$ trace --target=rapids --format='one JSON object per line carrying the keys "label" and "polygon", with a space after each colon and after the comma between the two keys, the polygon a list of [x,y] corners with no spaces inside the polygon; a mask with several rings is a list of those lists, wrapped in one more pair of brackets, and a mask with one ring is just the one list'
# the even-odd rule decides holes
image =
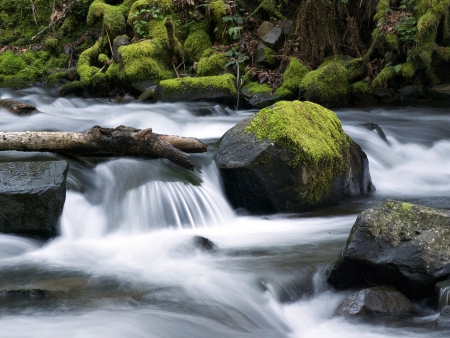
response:
{"label": "rapids", "polygon": [[[35,338],[72,337],[293,337],[382,338],[403,336],[414,337],[448,337],[450,331],[437,329],[434,322],[439,313],[420,303],[416,304],[418,315],[351,319],[333,316],[335,309],[349,293],[334,291],[324,280],[324,272],[342,249],[357,214],[387,198],[393,198],[434,207],[450,208],[450,116],[444,109],[416,107],[359,109],[340,109],[336,111],[346,131],[368,154],[372,178],[378,192],[364,198],[343,201],[339,205],[301,214],[282,214],[253,217],[240,210],[232,210],[223,193],[220,176],[213,159],[216,141],[224,132],[253,112],[218,109],[212,116],[195,116],[193,112],[204,103],[150,104],[116,104],[104,99],[59,98],[52,96],[52,91],[36,87],[16,91],[1,87],[0,96],[33,104],[44,113],[20,118],[0,109],[1,131],[51,130],[62,131],[84,131],[95,125],[114,127],[122,124],[139,128],[152,127],[155,132],[200,138],[209,144],[208,154],[191,155],[197,170],[191,173],[164,160],[116,159],[89,159],[85,165],[71,161],[67,184],[67,198],[60,224],[61,236],[46,243],[16,236],[0,234],[0,289],[44,287],[55,287],[58,297],[46,299],[32,298],[12,300],[0,297],[0,338],[31,337]],[[58,159],[53,154],[2,152],[0,161]],[[216,252],[205,252],[195,246],[191,238],[197,235],[207,237],[219,247]],[[362,123],[378,123],[385,132],[388,142],[383,141],[378,134],[364,127]]]}

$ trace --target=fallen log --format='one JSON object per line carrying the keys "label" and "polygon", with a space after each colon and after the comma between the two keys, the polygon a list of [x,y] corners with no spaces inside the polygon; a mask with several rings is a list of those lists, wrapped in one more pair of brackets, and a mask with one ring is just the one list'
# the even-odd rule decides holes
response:
{"label": "fallen log", "polygon": [[155,134],[151,128],[143,129],[137,129],[125,126],[119,126],[115,128],[103,128],[99,126],[95,126],[85,132],[78,133],[74,132],[0,132],[0,151],[13,150],[17,151],[50,152],[73,157],[103,157],[126,156],[156,158],[166,158],[175,163],[193,171],[194,166],[190,162],[188,153],[201,153],[207,151],[207,146],[195,138]]}

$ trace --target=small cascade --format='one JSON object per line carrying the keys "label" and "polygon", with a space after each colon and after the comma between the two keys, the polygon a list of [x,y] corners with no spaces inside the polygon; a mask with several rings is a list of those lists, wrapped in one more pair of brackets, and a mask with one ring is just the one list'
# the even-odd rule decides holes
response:
{"label": "small cascade", "polygon": [[[100,237],[109,233],[118,231],[122,232],[137,233],[158,229],[171,228],[193,228],[225,225],[234,216],[221,190],[216,166],[212,161],[205,165],[200,172],[190,172],[161,160],[155,160],[151,162],[127,159],[118,159],[97,166],[91,178],[92,184],[96,186],[81,195],[77,193],[69,192],[62,219],[62,234],[69,237]],[[71,177],[71,182],[76,185],[77,177]]]}
{"label": "small cascade", "polygon": [[438,284],[439,290],[439,312],[444,306],[449,305],[450,305],[450,281],[446,281]]}

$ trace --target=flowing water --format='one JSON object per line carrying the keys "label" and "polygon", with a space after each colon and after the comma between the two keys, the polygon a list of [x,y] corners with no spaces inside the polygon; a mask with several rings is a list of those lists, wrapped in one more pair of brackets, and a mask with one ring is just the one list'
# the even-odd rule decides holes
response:
{"label": "flowing water", "polygon": [[[116,159],[87,159],[85,164],[71,161],[67,184],[68,190],[58,238],[45,242],[8,235],[0,235],[0,289],[39,288],[52,290],[55,296],[50,298],[36,296],[0,299],[0,337],[109,337],[399,337],[448,337],[449,332],[434,327],[438,312],[418,302],[416,316],[381,316],[352,319],[333,316],[335,309],[349,293],[335,291],[325,282],[324,273],[342,249],[358,213],[389,197],[434,207],[450,208],[450,116],[445,110],[436,108],[344,109],[336,111],[345,129],[369,156],[371,176],[378,192],[364,198],[345,201],[336,206],[302,214],[281,214],[256,217],[231,209],[222,191],[219,173],[214,162],[215,142],[227,130],[252,112],[217,108],[212,116],[194,116],[194,110],[204,104],[115,104],[103,99],[57,98],[43,88],[30,88],[19,91],[0,89],[1,99],[9,98],[34,104],[44,113],[21,118],[0,110],[0,131],[46,130],[65,131],[84,131],[95,125],[114,127],[122,124],[139,128],[152,127],[155,132],[197,137],[209,143],[209,153],[192,155],[196,170],[191,173],[164,160]],[[51,154],[2,152],[0,161],[38,160],[59,158]],[[200,250],[193,240],[194,236],[208,237],[219,249],[211,253]],[[365,127],[363,123],[378,123],[385,132],[387,140]]]}

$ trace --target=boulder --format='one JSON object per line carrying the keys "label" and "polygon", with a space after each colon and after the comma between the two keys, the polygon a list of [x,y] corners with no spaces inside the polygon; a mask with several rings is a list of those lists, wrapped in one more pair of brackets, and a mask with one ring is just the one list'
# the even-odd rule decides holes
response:
{"label": "boulder", "polygon": [[0,163],[0,232],[49,238],[56,236],[58,231],[58,221],[63,209],[66,195],[65,183],[68,170],[68,164],[64,161],[50,161],[46,162],[8,162]]}
{"label": "boulder", "polygon": [[25,103],[23,103],[7,99],[0,99],[0,108],[3,108],[16,115],[22,116],[29,115],[33,113],[39,113],[35,106]]}
{"label": "boulder", "polygon": [[378,207],[363,211],[357,218],[344,249],[328,272],[328,282],[337,288],[362,287],[377,285],[389,285],[394,287],[410,298],[422,298],[432,295],[436,283],[450,277],[450,217],[450,211],[430,208],[397,201],[387,200]]}
{"label": "boulder", "polygon": [[213,252],[218,250],[216,244],[207,238],[200,236],[194,236],[192,239],[192,241],[195,247],[201,251],[208,252]]}
{"label": "boulder", "polygon": [[112,57],[115,62],[119,62],[120,60],[120,55],[119,51],[118,51],[121,46],[129,45],[131,43],[129,38],[125,35],[120,35],[113,40],[112,51]]}
{"label": "boulder", "polygon": [[236,103],[237,97],[237,90],[235,84],[235,77],[230,74],[225,74],[220,76],[213,76],[190,78],[179,78],[161,81],[156,90],[155,95],[155,99],[159,101],[169,102],[190,101],[211,101],[228,104]]}
{"label": "boulder", "polygon": [[267,46],[271,48],[275,48],[283,41],[284,37],[283,31],[282,28],[278,27],[273,27],[268,34],[267,34],[262,37],[261,36],[261,41]]}
{"label": "boulder", "polygon": [[333,112],[314,103],[294,101],[281,101],[247,118],[231,129],[221,138],[215,158],[223,179],[226,195],[234,208],[244,208],[253,213],[298,212],[311,209],[313,207],[333,203],[345,196],[353,196],[363,194],[374,190],[369,174],[367,157],[361,149],[342,129],[341,123]]}
{"label": "boulder", "polygon": [[450,327],[450,305],[446,305],[448,306],[444,306],[441,311],[439,316],[436,321],[436,325],[442,327]]}
{"label": "boulder", "polygon": [[267,21],[264,21],[260,26],[257,31],[257,34],[260,39],[262,39],[265,35],[269,34],[271,30],[275,27],[274,24]]}
{"label": "boulder", "polygon": [[347,104],[349,93],[350,95],[349,74],[348,70],[344,66],[337,62],[331,62],[321,68],[319,68],[306,74],[303,78],[300,84],[300,88],[302,95],[306,100],[311,101],[330,107],[340,106]]}
{"label": "boulder", "polygon": [[413,313],[415,310],[414,305],[401,293],[392,287],[384,286],[380,286],[378,287],[374,287],[362,290],[351,295],[343,301],[336,311],[336,315],[363,315],[380,313],[378,314],[397,313]]}

